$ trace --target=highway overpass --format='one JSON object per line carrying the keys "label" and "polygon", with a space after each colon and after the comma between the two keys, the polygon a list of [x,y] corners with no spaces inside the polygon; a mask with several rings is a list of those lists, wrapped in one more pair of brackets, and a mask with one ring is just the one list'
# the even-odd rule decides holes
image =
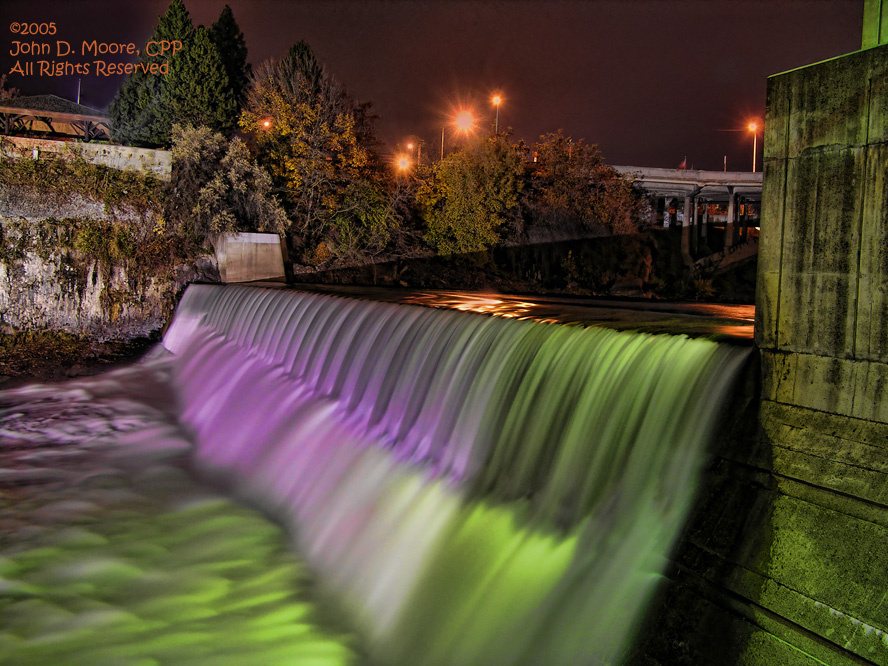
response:
{"label": "highway overpass", "polygon": [[[657,200],[657,209],[663,211],[663,225],[668,227],[675,223],[681,224],[683,231],[683,248],[689,255],[699,236],[705,237],[710,223],[709,204],[718,204],[728,207],[724,219],[726,227],[725,242],[726,249],[746,240],[750,222],[756,221],[750,214],[750,206],[756,211],[755,218],[761,201],[762,185],[762,173],[714,171],[627,166],[612,166],[618,171],[633,178],[635,183]],[[673,219],[672,209],[676,211]]]}

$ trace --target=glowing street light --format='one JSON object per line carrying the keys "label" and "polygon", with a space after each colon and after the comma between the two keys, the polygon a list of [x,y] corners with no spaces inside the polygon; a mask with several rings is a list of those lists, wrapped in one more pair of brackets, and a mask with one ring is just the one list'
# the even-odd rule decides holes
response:
{"label": "glowing street light", "polygon": [[747,129],[753,133],[753,143],[752,166],[752,172],[755,173],[756,171],[756,163],[757,141],[757,132],[758,126],[756,122],[750,122]]}
{"label": "glowing street light", "polygon": [[459,130],[465,133],[467,133],[473,129],[475,122],[474,114],[467,110],[461,110],[455,118],[454,123]]}
{"label": "glowing street light", "polygon": [[502,101],[502,97],[498,94],[497,94],[492,97],[491,101],[496,109],[495,132],[495,134],[498,134],[498,123],[499,107]]}
{"label": "glowing street light", "polygon": [[[398,169],[403,172],[408,170],[410,166],[410,160],[405,156],[402,155],[398,157],[397,162]],[[409,144],[408,147],[412,146],[412,144]]]}
{"label": "glowing street light", "polygon": [[[476,120],[474,114],[469,110],[460,110],[453,119],[454,126],[460,131],[467,134],[474,129]],[[441,151],[441,158],[443,161],[444,155],[444,146],[446,123],[442,128]]]}

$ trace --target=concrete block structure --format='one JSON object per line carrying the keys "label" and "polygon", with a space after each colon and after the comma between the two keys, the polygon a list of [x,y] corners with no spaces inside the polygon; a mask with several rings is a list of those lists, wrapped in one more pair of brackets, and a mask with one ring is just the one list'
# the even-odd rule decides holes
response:
{"label": "concrete block structure", "polygon": [[[759,625],[763,635],[776,636],[798,652],[791,663],[888,664],[888,337],[888,43],[888,2],[866,4],[864,50],[771,77],[768,82],[761,239],[759,258],[756,335],[762,363],[762,397],[760,413],[764,447],[759,463],[768,468],[776,485],[758,529],[762,541],[739,564],[759,581],[743,594],[783,629],[777,633]],[[769,659],[767,649],[758,658],[751,650],[743,664],[789,663]]]}
{"label": "concrete block structure", "polygon": [[630,666],[723,664],[751,666],[888,666],[888,0],[866,0],[862,51],[772,76],[768,79],[755,338],[760,358],[761,396],[754,395],[755,378],[748,381],[748,406],[733,404],[734,427],[724,435],[710,467],[698,509],[674,557],[674,569],[650,639]]}
{"label": "concrete block structure", "polygon": [[222,282],[248,282],[261,280],[284,281],[285,277],[284,262],[284,250],[281,239],[277,234],[261,233],[227,233],[218,235],[213,242],[214,249]]}

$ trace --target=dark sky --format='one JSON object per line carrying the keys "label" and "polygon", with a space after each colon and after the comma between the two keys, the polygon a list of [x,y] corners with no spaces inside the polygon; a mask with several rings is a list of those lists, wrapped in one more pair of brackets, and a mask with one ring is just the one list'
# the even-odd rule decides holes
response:
{"label": "dark sky", "polygon": [[[491,92],[501,91],[500,127],[514,127],[515,136],[532,142],[545,132],[561,129],[568,135],[598,144],[610,164],[676,167],[685,156],[695,168],[722,169],[724,154],[731,171],[751,168],[751,134],[740,130],[750,118],[764,116],[767,76],[856,50],[860,46],[863,0],[603,0],[575,1],[339,0],[228,0],[244,33],[252,63],[283,55],[298,39],[308,41],[318,57],[358,101],[370,101],[379,117],[377,131],[392,151],[412,133],[426,140],[425,154],[438,156],[442,123],[458,104],[472,104],[492,127]],[[8,73],[18,59],[10,55],[15,40],[66,40],[78,48],[83,40],[145,43],[169,0],[1,0],[0,29],[5,30],[0,72]],[[10,75],[7,82],[26,94],[53,93],[74,99],[78,77],[35,76]],[[100,77],[93,74],[82,77],[82,103],[98,108],[107,107],[122,77]],[[209,25],[220,13],[224,0],[184,0],[195,23]],[[10,33],[11,22],[55,21],[58,36],[28,38]],[[67,58],[88,63],[93,57]]]}

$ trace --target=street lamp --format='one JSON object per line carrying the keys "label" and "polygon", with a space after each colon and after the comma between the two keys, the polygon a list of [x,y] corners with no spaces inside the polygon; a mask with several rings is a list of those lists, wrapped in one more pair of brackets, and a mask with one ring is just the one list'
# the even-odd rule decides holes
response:
{"label": "street lamp", "polygon": [[397,160],[397,166],[400,171],[405,173],[409,169],[410,165],[410,161],[405,155],[400,155]]}
{"label": "street lamp", "polygon": [[[473,113],[468,110],[461,110],[456,115],[452,121],[456,128],[466,134],[473,130],[476,121]],[[444,145],[446,124],[442,127],[441,150],[441,158],[443,161],[444,155]]]}
{"label": "street lamp", "polygon": [[495,134],[498,134],[498,123],[499,107],[502,101],[501,95],[497,94],[492,97],[491,101],[495,107],[496,111],[495,130]]}
{"label": "street lamp", "polygon": [[756,171],[756,163],[757,141],[757,132],[758,126],[756,122],[750,122],[747,129],[753,133],[753,143],[752,166],[752,172],[755,173]]}
{"label": "street lamp", "polygon": [[467,133],[473,129],[475,122],[474,114],[467,110],[463,110],[458,112],[455,118],[454,123],[459,130],[465,133]]}
{"label": "street lamp", "polygon": [[407,144],[407,148],[410,152],[411,156],[415,157],[415,164],[421,164],[421,153],[423,141],[414,135],[411,139]]}

